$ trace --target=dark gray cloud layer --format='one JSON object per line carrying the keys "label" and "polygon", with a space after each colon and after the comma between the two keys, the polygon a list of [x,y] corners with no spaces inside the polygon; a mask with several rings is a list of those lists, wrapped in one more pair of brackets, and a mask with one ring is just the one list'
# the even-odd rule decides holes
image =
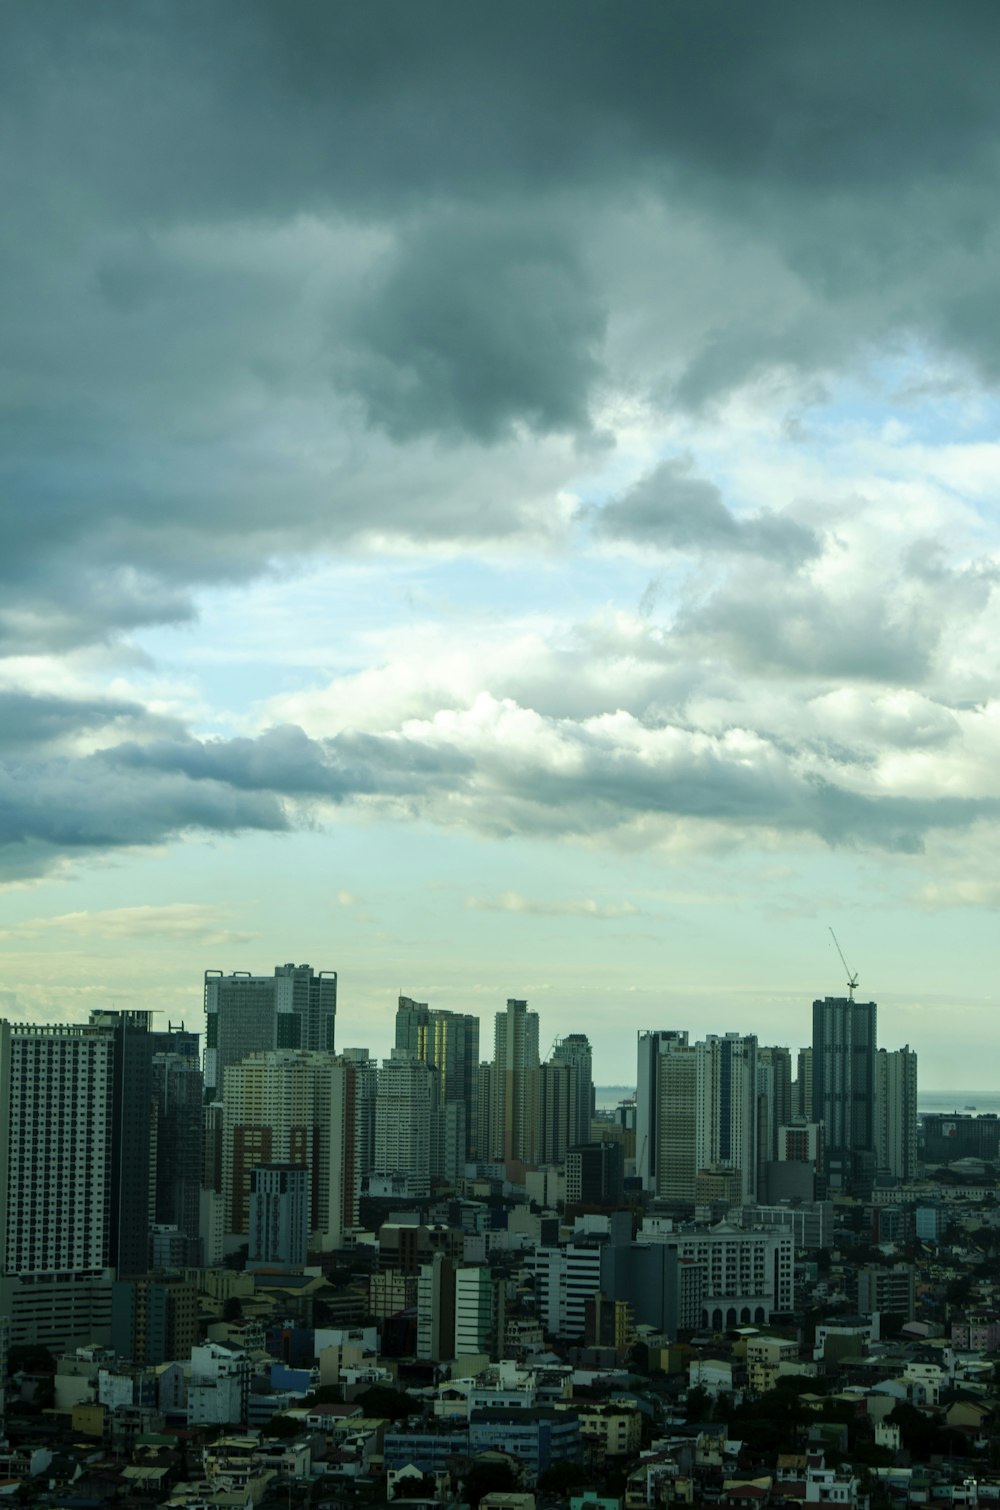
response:
{"label": "dark gray cloud layer", "polygon": [[677,458],[664,462],[622,496],[591,513],[599,534],[665,550],[702,551],[717,555],[742,554],[765,556],[793,567],[820,553],[820,542],[814,531],[787,517],[765,512],[740,520],[726,506],[718,487],[693,474],[689,460]]}
{"label": "dark gray cloud layer", "polygon": [[[732,252],[725,288],[704,287],[703,302],[728,299],[726,318],[666,341],[661,361],[624,362],[631,383],[664,404],[701,403],[774,366],[823,370],[884,336],[931,341],[974,361],[991,382],[1000,372],[1000,217],[996,189],[1000,102],[993,73],[1000,18],[989,5],[886,1],[849,11],[795,5],[534,3],[344,6],[240,0],[34,5],[6,6],[0,114],[6,228],[0,270],[8,297],[0,330],[4,387],[0,650],[55,645],[191,615],[191,584],[254,573],[275,556],[377,534],[451,540],[515,532],[525,523],[517,497],[487,511],[456,489],[449,499],[427,454],[410,466],[412,491],[397,486],[414,439],[494,447],[522,433],[590,435],[609,382],[608,332],[641,325],[614,227],[638,203],[651,200]],[[808,540],[768,517],[732,529],[715,509],[715,546],[781,556],[807,552]],[[654,526],[635,495],[605,527],[678,539],[687,527],[676,506]],[[787,283],[768,292],[742,277],[752,248],[763,249]]]}

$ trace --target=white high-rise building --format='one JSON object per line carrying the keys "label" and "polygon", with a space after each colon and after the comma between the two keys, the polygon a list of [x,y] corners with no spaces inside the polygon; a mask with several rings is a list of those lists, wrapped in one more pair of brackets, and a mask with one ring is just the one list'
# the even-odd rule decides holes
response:
{"label": "white high-rise building", "polygon": [[148,1265],[153,1169],[151,1051],[148,1012],[99,1012],[87,1024],[34,1026],[0,1023],[0,1312],[11,1318],[11,1340],[61,1348],[72,1342],[110,1338],[111,1284],[114,1277],[144,1272]]}
{"label": "white high-rise building", "polygon": [[394,1048],[389,1059],[384,1059],[379,1073],[375,1125],[375,1170],[380,1176],[404,1176],[408,1193],[416,1198],[430,1195],[431,1141],[431,1120],[434,1101],[434,1070],[423,1060],[407,1050]]}
{"label": "white high-rise building", "polygon": [[637,1168],[649,1187],[665,1200],[689,1203],[695,1200],[695,1179],[701,1170],[731,1170],[739,1173],[741,1199],[750,1200],[756,1197],[757,1165],[757,1085],[756,1038],[737,1034],[711,1035],[696,1044],[687,1043],[687,1033],[671,1031],[639,1035],[639,1082],[637,1100]]}
{"label": "white high-rise building", "polygon": [[298,1165],[308,1170],[310,1195],[309,1228],[311,1245],[326,1250],[342,1247],[346,1232],[358,1223],[358,1198],[354,1072],[351,1065],[331,1054],[287,1050],[254,1054],[226,1070],[222,1139],[222,1177],[226,1246],[233,1251],[248,1237],[252,1169],[271,1164]]}
{"label": "white high-rise building", "polygon": [[901,1181],[913,1179],[917,1168],[917,1054],[907,1046],[895,1051],[880,1049],[875,1053],[875,1111],[876,1157],[878,1171]]}

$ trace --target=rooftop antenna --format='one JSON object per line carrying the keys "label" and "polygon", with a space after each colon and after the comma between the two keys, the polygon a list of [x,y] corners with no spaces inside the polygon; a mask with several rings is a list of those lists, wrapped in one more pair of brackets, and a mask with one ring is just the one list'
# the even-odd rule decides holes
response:
{"label": "rooftop antenna", "polygon": [[854,1001],[854,992],[858,984],[858,977],[857,973],[852,973],[843,954],[835,933],[831,926],[829,930],[833,939],[834,943],[847,975],[847,984],[849,992],[849,1000]]}

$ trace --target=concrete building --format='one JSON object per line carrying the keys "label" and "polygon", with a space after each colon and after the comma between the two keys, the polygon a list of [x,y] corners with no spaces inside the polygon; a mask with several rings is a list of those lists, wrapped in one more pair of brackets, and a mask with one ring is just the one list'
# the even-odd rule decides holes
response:
{"label": "concrete building", "polygon": [[772,1314],[787,1313],[794,1309],[794,1244],[792,1232],[785,1227],[768,1231],[739,1229],[724,1221],[710,1227],[670,1230],[644,1222],[636,1242],[659,1242],[675,1250],[681,1262],[687,1260],[704,1269],[700,1324],[713,1330],[771,1321]]}
{"label": "concrete building", "polygon": [[148,1276],[143,1278],[119,1281],[113,1285],[111,1345],[117,1355],[143,1367],[153,1367],[176,1359],[187,1358],[198,1337],[198,1295],[195,1283],[186,1279]]}
{"label": "concrete building", "polygon": [[547,1333],[568,1339],[583,1338],[586,1325],[586,1304],[601,1288],[601,1244],[592,1241],[571,1242],[563,1247],[537,1246],[527,1257],[525,1268],[534,1276],[536,1312]]}
{"label": "concrete building", "polygon": [[273,1267],[294,1269],[303,1267],[307,1261],[310,1227],[309,1176],[305,1165],[267,1164],[252,1168],[250,1175],[248,1266]]}
{"label": "concrete building", "polygon": [[505,1293],[502,1280],[494,1278],[488,1267],[464,1265],[455,1270],[455,1358],[479,1355],[497,1355],[497,1335],[503,1336],[505,1316]]}
{"label": "concrete building", "polygon": [[191,1370],[188,1388],[188,1420],[190,1427],[246,1424],[253,1365],[249,1356],[240,1350],[218,1342],[209,1342],[191,1349]]}
{"label": "concrete building", "polygon": [[569,1065],[573,1074],[574,1090],[575,1116],[569,1140],[570,1145],[589,1143],[591,1139],[591,1122],[594,1112],[594,1095],[592,1049],[586,1034],[571,1033],[558,1041],[554,1047],[550,1059]]}
{"label": "concrete building", "polygon": [[421,1266],[417,1281],[417,1342],[416,1355],[418,1359],[436,1362],[451,1361],[455,1356],[455,1264],[441,1252],[433,1255],[429,1263]]}
{"label": "concrete building", "polygon": [[522,1165],[532,1162],[534,1150],[534,1077],[539,1065],[539,1021],[537,1012],[529,1011],[526,1000],[508,999],[506,1010],[495,1015],[494,1056],[490,1087],[491,1106],[489,1159],[497,1161]]}
{"label": "concrete building", "polygon": [[464,1110],[465,1143],[461,1153],[463,1159],[475,1156],[475,1137],[479,1098],[479,1052],[480,1026],[478,1017],[430,1007],[405,996],[399,996],[395,1027],[395,1048],[408,1051],[436,1070],[437,1104],[460,1104]]}
{"label": "concrete building", "polygon": [[300,1050],[283,1050],[254,1054],[226,1070],[222,1139],[222,1180],[227,1248],[233,1250],[249,1239],[252,1170],[268,1164],[304,1165],[308,1173],[310,1245],[326,1250],[342,1247],[345,1235],[358,1221],[358,1188],[355,1146],[354,1068],[334,1055]]}
{"label": "concrete building", "polygon": [[430,1195],[431,1141],[431,1117],[436,1098],[436,1072],[423,1060],[408,1050],[394,1048],[389,1059],[384,1060],[380,1071],[376,1104],[375,1171],[378,1175],[405,1178],[409,1196],[420,1198]]}
{"label": "concrete building", "polygon": [[644,1189],[654,1191],[658,1189],[659,1115],[661,1091],[658,1060],[673,1045],[687,1045],[688,1033],[683,1030],[645,1030],[639,1032],[637,1038],[637,1087],[635,1109],[636,1158],[636,1174],[641,1180]]}
{"label": "concrete building", "polygon": [[[200,1237],[200,1200],[204,1159],[203,1078],[198,1062],[187,1053],[168,1051],[154,1052],[151,1063],[152,1089],[155,1105],[155,1171],[154,1218],[159,1227],[174,1226],[182,1237],[184,1250],[178,1261],[182,1267],[198,1267],[202,1262],[202,1245]],[[154,1042],[169,1035],[155,1034]]]}
{"label": "concrete building", "polygon": [[574,1136],[577,1119],[577,1081],[573,1067],[559,1060],[552,1059],[539,1066],[534,1075],[534,1148],[532,1162],[539,1166],[563,1164]]}
{"label": "concrete building", "polygon": [[337,993],[337,972],[326,970],[315,972],[310,965],[287,964],[276,966],[272,977],[236,972],[228,976],[214,969],[204,972],[204,1006],[206,1017],[205,1089],[210,1098],[217,1099],[223,1095],[226,1069],[254,1053],[288,1049],[299,1049],[329,1053],[334,1052]]}
{"label": "concrete building", "polygon": [[913,1179],[917,1172],[917,1056],[907,1045],[897,1051],[877,1050],[875,1058],[875,1116],[876,1162],[879,1173],[903,1182]]}
{"label": "concrete building", "polygon": [[111,1285],[115,1271],[124,1276],[144,1273],[148,1266],[152,1198],[153,1118],[149,1013],[97,1011],[86,1025],[27,1026],[0,1022],[0,1310],[11,1319],[11,1342],[36,1341],[56,1349],[87,1340],[106,1341],[110,1335]]}
{"label": "concrete building", "polygon": [[566,1156],[566,1203],[612,1208],[621,1206],[624,1198],[623,1155],[621,1143],[609,1141],[587,1142],[570,1148]]}
{"label": "concrete building", "polygon": [[341,1057],[353,1066],[355,1083],[356,1128],[355,1139],[358,1179],[363,1182],[375,1167],[375,1134],[378,1079],[378,1064],[367,1048],[356,1047],[342,1049]]}
{"label": "concrete building", "polygon": [[877,1004],[829,997],[813,1002],[812,1106],[810,1120],[824,1124],[825,1171],[831,1190],[843,1189],[862,1196],[870,1192],[875,1174],[876,1154],[875,1127],[875,1071],[877,1028]]}

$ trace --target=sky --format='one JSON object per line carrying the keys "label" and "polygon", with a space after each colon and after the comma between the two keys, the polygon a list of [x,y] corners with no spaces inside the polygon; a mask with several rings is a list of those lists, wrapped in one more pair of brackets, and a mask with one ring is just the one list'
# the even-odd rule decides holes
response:
{"label": "sky", "polygon": [[8,1],[2,13],[0,300],[0,1012],[14,1020],[80,1020],[94,1006],[143,1007],[198,1027],[204,969],[269,971],[289,959],[340,972],[339,1043],[387,1052],[397,994],[480,1015],[488,1054],[492,1014],[514,995],[540,1011],[543,1046],[570,1030],[592,1037],[598,1081],[631,1082],[639,1028],[758,1032],[762,1042],[808,1043],[813,997],[844,994],[846,977],[830,929],[879,1014],[880,1044],[916,1048],[926,1088],[988,1088],[996,1080],[1000,795],[1000,171],[999,10],[983,1],[878,0],[863,7],[684,0],[312,3],[308,0]]}

